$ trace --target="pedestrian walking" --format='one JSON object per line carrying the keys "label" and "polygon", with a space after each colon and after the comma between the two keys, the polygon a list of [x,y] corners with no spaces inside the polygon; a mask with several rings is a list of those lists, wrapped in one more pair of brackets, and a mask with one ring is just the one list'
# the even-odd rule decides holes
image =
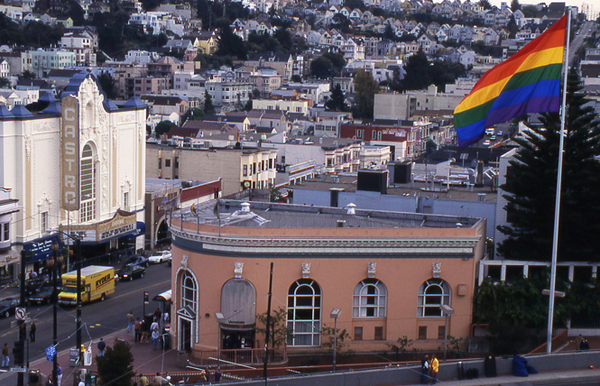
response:
{"label": "pedestrian walking", "polygon": [[219,368],[218,367],[214,374],[214,377],[215,383],[220,383],[220,382],[222,375]]}
{"label": "pedestrian walking", "polygon": [[159,372],[157,372],[153,380],[152,385],[155,386],[163,386],[164,379],[161,377]]}
{"label": "pedestrian walking", "polygon": [[157,350],[158,348],[158,342],[160,335],[157,327],[156,329],[152,329],[151,336],[153,348],[153,350]]}
{"label": "pedestrian walking", "polygon": [[138,373],[138,379],[137,386],[149,386],[149,382],[147,377],[144,375],[140,373],[139,375]]}
{"label": "pedestrian walking", "polygon": [[58,363],[57,370],[57,386],[61,386],[63,372],[62,368]]}
{"label": "pedestrian walking", "polygon": [[97,345],[99,353],[98,356],[102,357],[103,355],[104,357],[104,351],[106,347],[106,343],[103,340],[103,338],[100,338],[100,340]]}
{"label": "pedestrian walking", "polygon": [[6,342],[2,350],[2,367],[9,367],[10,361],[8,346],[8,342],[7,344]]}
{"label": "pedestrian walking", "polygon": [[155,321],[160,323],[161,317],[162,317],[162,313],[158,307],[154,314],[154,317]]}
{"label": "pedestrian walking", "polygon": [[135,322],[134,325],[135,336],[134,341],[139,344],[141,337],[142,324],[140,318],[138,317]]}
{"label": "pedestrian walking", "polygon": [[133,311],[130,311],[127,315],[127,319],[128,323],[127,328],[127,332],[131,332],[133,328],[134,320],[134,318]]}
{"label": "pedestrian walking", "polygon": [[437,382],[437,375],[439,371],[439,362],[434,353],[432,357],[430,365],[430,372],[432,380],[432,384],[436,384]]}
{"label": "pedestrian walking", "polygon": [[35,342],[36,330],[36,326],[33,320],[32,321],[30,327],[30,334],[29,332],[31,342]]}
{"label": "pedestrian walking", "polygon": [[422,372],[421,381],[422,384],[426,384],[428,383],[429,371],[429,356],[425,354],[421,361],[421,368]]}

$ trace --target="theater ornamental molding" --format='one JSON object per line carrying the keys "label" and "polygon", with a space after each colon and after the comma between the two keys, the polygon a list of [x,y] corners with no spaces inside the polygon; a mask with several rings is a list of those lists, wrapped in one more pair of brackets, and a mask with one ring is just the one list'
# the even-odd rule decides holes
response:
{"label": "theater ornamental molding", "polygon": [[350,239],[330,237],[326,239],[306,237],[300,238],[287,237],[275,238],[271,236],[265,237],[254,236],[250,238],[231,237],[223,236],[219,237],[171,228],[172,233],[175,237],[200,242],[203,250],[212,251],[253,254],[258,253],[267,253],[278,254],[282,253],[313,254],[331,253],[342,254],[419,254],[440,255],[473,254],[480,237],[478,236],[442,239],[410,238],[405,239],[391,238],[378,238]]}

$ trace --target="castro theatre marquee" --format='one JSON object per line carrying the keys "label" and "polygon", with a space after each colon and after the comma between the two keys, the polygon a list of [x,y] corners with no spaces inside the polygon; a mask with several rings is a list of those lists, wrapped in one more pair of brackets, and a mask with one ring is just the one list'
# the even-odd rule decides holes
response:
{"label": "castro theatre marquee", "polygon": [[18,199],[22,210],[14,215],[11,227],[14,242],[27,251],[27,270],[38,270],[50,254],[50,245],[53,241],[66,242],[65,233],[82,240],[84,258],[143,248],[144,243],[145,143],[146,105],[137,98],[133,98],[119,106],[105,97],[93,75],[83,72],[73,77],[58,101],[48,98],[49,106],[39,113],[33,114],[22,106],[17,106],[10,111],[0,105],[0,152],[3,161],[0,166],[0,186],[11,188],[13,197]]}

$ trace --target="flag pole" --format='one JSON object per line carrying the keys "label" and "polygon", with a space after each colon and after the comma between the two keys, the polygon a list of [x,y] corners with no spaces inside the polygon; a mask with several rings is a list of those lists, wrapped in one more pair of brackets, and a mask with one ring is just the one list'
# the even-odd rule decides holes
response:
{"label": "flag pole", "polygon": [[554,227],[550,281],[549,307],[548,312],[547,341],[547,354],[552,354],[552,342],[553,320],[555,297],[556,279],[558,244],[559,224],[561,197],[562,176],[565,134],[566,108],[567,85],[569,62],[570,31],[571,25],[571,8],[567,7],[567,17],[566,40],[563,62],[564,76],[561,115],[561,123],[558,160],[554,223]]}

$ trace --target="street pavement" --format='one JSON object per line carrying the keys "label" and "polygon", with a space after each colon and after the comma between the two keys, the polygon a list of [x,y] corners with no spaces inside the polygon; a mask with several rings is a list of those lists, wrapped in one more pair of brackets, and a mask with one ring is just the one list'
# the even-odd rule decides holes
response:
{"label": "street pavement", "polygon": [[[82,333],[82,342],[87,346],[92,340],[92,347],[96,352],[96,343],[101,336],[109,344],[122,333],[123,329],[126,325],[126,313],[131,310],[136,317],[141,317],[144,312],[150,313],[157,309],[158,303],[151,300],[147,306],[143,306],[143,292],[148,291],[151,299],[156,295],[170,289],[170,267],[166,264],[150,265],[146,273],[145,277],[131,282],[121,282],[117,285],[115,294],[110,296],[103,302],[96,302],[83,305],[82,314],[82,322],[84,326]],[[27,307],[28,316],[34,319],[37,326],[36,342],[29,342],[29,355],[31,368],[45,361],[45,349],[52,345],[53,328],[52,305],[32,306]],[[69,349],[75,347],[75,309],[71,307],[59,307],[57,317],[58,348],[59,352],[68,354]],[[9,344],[9,350],[12,350],[13,342],[18,339],[18,331],[14,317],[0,319],[0,345]],[[16,385],[17,374],[10,372],[2,374],[0,369],[0,386],[7,386]],[[60,358],[60,363],[65,372],[65,378],[73,369],[69,367],[68,356],[64,361]],[[10,352],[11,365],[15,363],[12,352]],[[5,291],[0,291],[0,296],[6,296]],[[166,353],[165,358],[176,353]],[[160,371],[160,366],[153,372]],[[125,330],[124,338],[127,338]]]}
{"label": "street pavement", "polygon": [[[177,369],[177,353],[175,349],[165,350],[153,350],[151,341],[147,341],[143,343],[134,343],[134,332],[129,333],[124,329],[103,338],[108,346],[112,346],[117,339],[125,341],[131,345],[131,349],[134,359],[134,370],[135,374],[153,375],[157,372],[165,373]],[[92,352],[93,360],[91,366],[73,367],[69,366],[69,350],[61,351],[58,355],[58,362],[63,369],[64,375],[61,383],[66,386],[74,385],[73,378],[77,369],[84,368],[95,372],[97,369],[96,356],[98,352],[96,338],[92,346]],[[39,369],[45,379],[47,375],[52,374],[53,363],[43,358],[30,363],[30,369]],[[1,377],[0,384],[4,386]]]}

